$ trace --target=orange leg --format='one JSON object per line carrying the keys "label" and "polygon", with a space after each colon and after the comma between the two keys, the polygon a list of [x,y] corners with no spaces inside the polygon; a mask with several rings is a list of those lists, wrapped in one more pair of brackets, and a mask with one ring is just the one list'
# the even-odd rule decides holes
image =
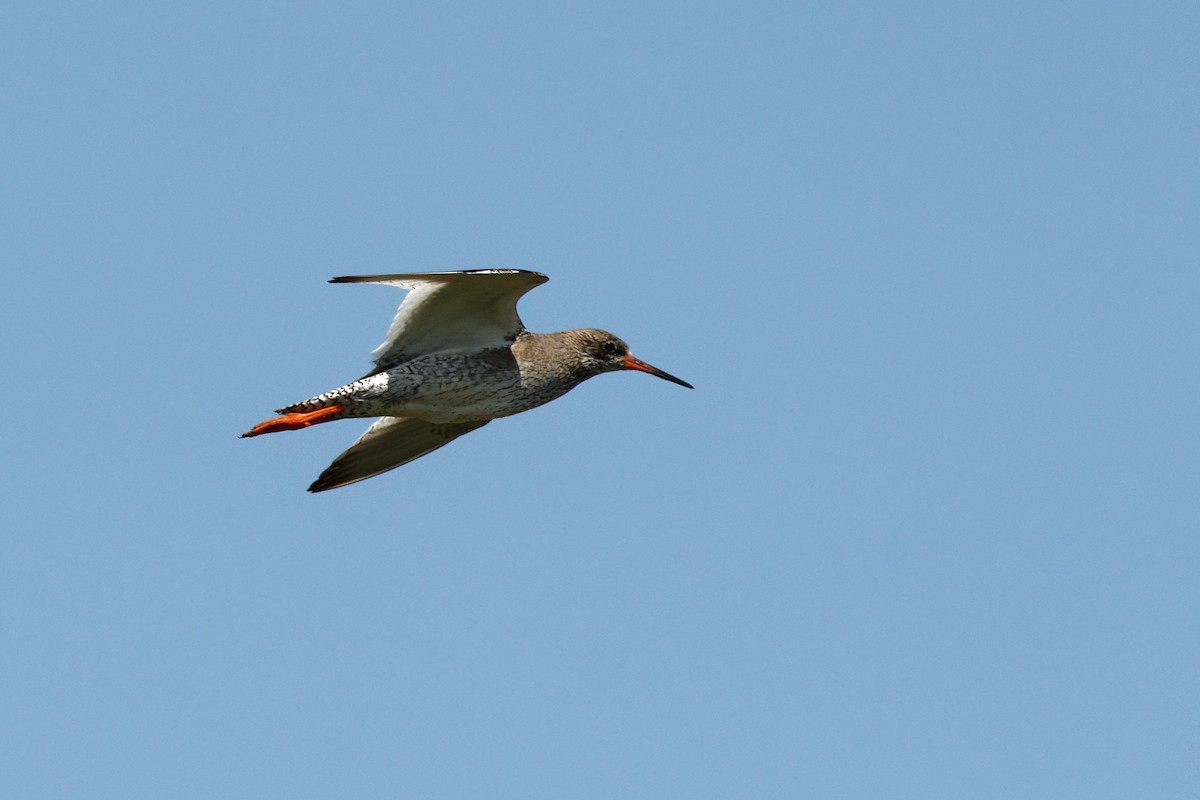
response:
{"label": "orange leg", "polygon": [[241,438],[257,436],[262,434],[288,430],[296,430],[336,418],[339,413],[347,407],[341,404],[306,412],[293,412],[261,422],[245,433],[241,434]]}

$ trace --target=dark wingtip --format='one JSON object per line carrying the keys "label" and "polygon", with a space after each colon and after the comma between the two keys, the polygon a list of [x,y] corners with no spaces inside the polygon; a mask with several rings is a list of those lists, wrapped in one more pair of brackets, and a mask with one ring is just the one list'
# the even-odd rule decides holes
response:
{"label": "dark wingtip", "polygon": [[379,283],[403,279],[418,280],[426,280],[447,279],[458,276],[469,275],[525,275],[534,278],[537,284],[544,283],[550,279],[545,274],[531,270],[498,268],[421,273],[404,273],[373,275],[339,276],[329,279],[328,283]]}
{"label": "dark wingtip", "polygon": [[323,472],[307,489],[309,493],[316,493],[325,491],[336,488],[344,484],[337,482],[336,478],[328,475]]}

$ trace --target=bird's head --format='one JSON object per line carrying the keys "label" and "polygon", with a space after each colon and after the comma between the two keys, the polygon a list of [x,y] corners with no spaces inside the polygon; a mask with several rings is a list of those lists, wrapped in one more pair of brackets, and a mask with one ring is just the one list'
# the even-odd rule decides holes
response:
{"label": "bird's head", "polygon": [[592,374],[624,370],[633,370],[647,373],[688,388],[694,388],[692,385],[631,355],[627,343],[615,335],[599,329],[579,329],[573,332],[577,335],[576,343],[583,367]]}

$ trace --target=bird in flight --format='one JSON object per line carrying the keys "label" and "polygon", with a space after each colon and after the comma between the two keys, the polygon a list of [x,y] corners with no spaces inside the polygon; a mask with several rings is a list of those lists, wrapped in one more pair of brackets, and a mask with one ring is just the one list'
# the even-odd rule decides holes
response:
{"label": "bird in flight", "polygon": [[330,283],[381,283],[408,290],[381,345],[372,354],[375,367],[362,378],[312,398],[277,410],[280,415],[255,425],[241,437],[303,428],[338,419],[379,417],[352,446],[336,458],[308,489],[315,493],[344,486],[402,466],[495,419],[526,411],[558,398],[582,382],[604,372],[636,369],[691,389],[692,385],[632,356],[625,341],[603,330],[584,328],[544,334],[527,331],[516,312],[517,302],[527,291],[549,280],[544,274],[511,268],[448,272],[336,277]]}

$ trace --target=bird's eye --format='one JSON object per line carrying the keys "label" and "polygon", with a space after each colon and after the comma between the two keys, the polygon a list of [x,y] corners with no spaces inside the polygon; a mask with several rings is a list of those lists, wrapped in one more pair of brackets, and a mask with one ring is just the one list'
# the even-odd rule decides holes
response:
{"label": "bird's eye", "polygon": [[602,345],[603,350],[608,354],[615,354],[617,351],[617,347],[614,341],[610,340],[605,340]]}

